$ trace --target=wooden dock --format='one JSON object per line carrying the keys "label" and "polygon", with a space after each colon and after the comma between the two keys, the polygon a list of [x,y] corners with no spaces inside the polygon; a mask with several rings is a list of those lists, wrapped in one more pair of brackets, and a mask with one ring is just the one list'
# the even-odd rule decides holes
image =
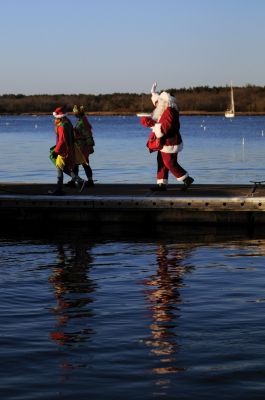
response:
{"label": "wooden dock", "polygon": [[80,194],[77,189],[65,187],[65,196],[49,196],[48,191],[56,187],[52,184],[12,183],[0,183],[0,214],[2,227],[14,223],[28,223],[32,222],[48,224],[53,221],[71,223],[100,225],[101,224],[130,224],[144,227],[160,224],[183,224],[239,225],[252,226],[265,224],[265,188],[264,184],[234,185],[228,185],[212,184],[208,185],[194,184],[186,191],[181,191],[181,184],[169,185],[167,192],[151,192],[149,184],[97,184],[91,188],[87,188]]}

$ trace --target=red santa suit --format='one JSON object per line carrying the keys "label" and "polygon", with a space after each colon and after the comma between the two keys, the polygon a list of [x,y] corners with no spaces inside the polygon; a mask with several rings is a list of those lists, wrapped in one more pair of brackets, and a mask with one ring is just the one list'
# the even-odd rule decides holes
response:
{"label": "red santa suit", "polygon": [[[162,114],[155,120],[155,110],[152,118],[148,117],[144,117],[140,120],[142,124],[147,127],[151,127],[156,137],[161,139],[163,146],[158,152],[157,159],[157,185],[167,185],[168,181],[168,173],[169,171],[175,176],[178,181],[185,182],[189,175],[187,171],[179,164],[177,158],[178,154],[183,148],[183,144],[180,130],[179,113],[173,97],[171,97],[167,92],[162,92],[158,98],[158,104],[157,108],[163,110]],[[161,101],[163,104],[161,109]]]}

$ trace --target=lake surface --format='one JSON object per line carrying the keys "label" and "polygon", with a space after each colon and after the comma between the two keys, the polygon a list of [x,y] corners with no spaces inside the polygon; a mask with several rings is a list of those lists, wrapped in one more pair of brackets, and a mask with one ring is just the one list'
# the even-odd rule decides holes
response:
{"label": "lake surface", "polygon": [[[223,117],[210,116],[190,117],[182,116],[181,121],[181,128],[184,144],[184,149],[179,155],[179,161],[195,179],[195,183],[249,183],[249,180],[264,180],[265,128],[265,117],[237,117],[231,120]],[[147,128],[140,125],[139,120],[136,116],[126,117],[90,117],[96,143],[95,152],[90,158],[95,180],[99,183],[148,183],[156,182],[156,153],[150,154],[145,146],[149,132]],[[55,134],[53,130],[53,118],[49,116],[15,116],[0,116],[0,125],[1,154],[0,163],[0,181],[47,182],[56,182],[56,175],[54,168],[49,159],[49,148],[55,144]],[[169,183],[176,183],[175,177],[169,176]]]}
{"label": "lake surface", "polygon": [[[0,225],[0,318],[1,322],[0,339],[1,348],[0,385],[2,398],[10,400],[57,400],[94,399],[99,400],[222,399],[251,400],[265,398],[265,319],[265,235],[263,229],[258,232],[220,228],[199,229],[176,226],[159,233],[117,233],[111,229],[106,233],[92,232],[89,226],[81,230],[52,225],[49,232],[43,232],[41,228],[32,231],[19,226],[12,230]],[[180,160],[198,183],[247,183],[251,180],[263,180],[265,117],[237,117],[232,121],[217,117],[181,117],[184,146]],[[147,131],[140,126],[136,117],[92,117],[97,151],[90,157],[95,177],[99,183],[116,182],[155,182],[156,159],[154,154],[149,155],[145,146]],[[0,121],[1,152],[0,165],[1,181],[40,182],[55,182],[56,174],[48,156],[49,147],[54,144],[53,122],[51,117],[2,117]]]}

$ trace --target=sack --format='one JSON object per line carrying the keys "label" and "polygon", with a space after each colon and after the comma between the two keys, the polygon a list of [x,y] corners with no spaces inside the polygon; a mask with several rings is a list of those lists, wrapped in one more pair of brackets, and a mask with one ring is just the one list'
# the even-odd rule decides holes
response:
{"label": "sack", "polygon": [[150,136],[149,137],[146,145],[148,148],[150,152],[158,151],[162,149],[164,145],[163,142],[162,138],[157,138],[154,132],[151,132]]}

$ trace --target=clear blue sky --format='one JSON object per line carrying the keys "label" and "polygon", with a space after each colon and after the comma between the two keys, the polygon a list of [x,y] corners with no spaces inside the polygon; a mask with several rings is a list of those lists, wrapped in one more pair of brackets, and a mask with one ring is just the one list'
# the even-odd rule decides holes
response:
{"label": "clear blue sky", "polygon": [[0,94],[11,93],[35,94],[76,93],[104,94],[118,92],[149,92],[151,84],[156,80],[159,85],[159,89],[189,87],[205,85],[212,86],[222,86],[229,85],[231,80],[235,86],[243,86],[247,84],[265,85],[265,0],[259,0],[12,0],[0,0],[1,22],[0,26],[1,40],[1,79]]}

